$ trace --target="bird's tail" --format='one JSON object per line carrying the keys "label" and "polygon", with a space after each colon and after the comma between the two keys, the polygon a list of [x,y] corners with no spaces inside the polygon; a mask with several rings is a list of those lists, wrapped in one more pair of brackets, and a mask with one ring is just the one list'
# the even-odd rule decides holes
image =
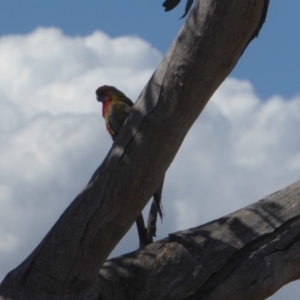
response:
{"label": "bird's tail", "polygon": [[156,205],[157,211],[159,215],[161,220],[163,219],[163,214],[164,216],[163,209],[162,202],[161,202],[163,186],[164,182],[164,178],[162,181],[162,182],[157,190],[154,194],[153,197],[155,205]]}
{"label": "bird's tail", "polygon": [[154,240],[153,239],[156,235],[156,228],[157,214],[159,214],[161,221],[163,218],[163,209],[161,201],[162,196],[162,192],[164,180],[163,178],[162,182],[156,192],[154,193],[153,198],[148,218],[147,227],[148,236],[150,240]]}

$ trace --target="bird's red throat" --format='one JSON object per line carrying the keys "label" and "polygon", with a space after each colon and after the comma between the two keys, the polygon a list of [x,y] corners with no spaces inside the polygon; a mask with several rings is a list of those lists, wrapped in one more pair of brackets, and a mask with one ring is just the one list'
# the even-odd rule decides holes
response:
{"label": "bird's red throat", "polygon": [[103,114],[104,119],[105,117],[108,112],[109,108],[112,103],[112,101],[105,101],[107,102],[103,103],[103,110],[102,112]]}

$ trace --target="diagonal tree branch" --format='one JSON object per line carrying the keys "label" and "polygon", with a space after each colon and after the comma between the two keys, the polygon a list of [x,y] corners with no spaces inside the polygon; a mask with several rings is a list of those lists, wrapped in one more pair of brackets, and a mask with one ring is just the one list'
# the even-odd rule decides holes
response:
{"label": "diagonal tree branch", "polygon": [[128,120],[102,164],[96,171],[85,189],[78,195],[32,254],[18,267],[7,275],[0,287],[0,297],[15,299],[94,299],[98,293],[98,272],[112,250],[128,230],[161,182],[165,173],[175,156],[186,134],[205,106],[211,96],[233,68],[252,37],[261,26],[267,0],[200,0],[196,5],[181,31],[130,113]]}
{"label": "diagonal tree branch", "polygon": [[243,209],[217,220],[195,228],[170,234],[168,238],[161,240],[142,249],[111,260],[106,262],[100,272],[100,285],[101,295],[98,300],[119,299],[144,300],[157,299],[172,300],[182,299],[241,300],[266,299],[287,283],[300,278],[300,181],[299,181]]}

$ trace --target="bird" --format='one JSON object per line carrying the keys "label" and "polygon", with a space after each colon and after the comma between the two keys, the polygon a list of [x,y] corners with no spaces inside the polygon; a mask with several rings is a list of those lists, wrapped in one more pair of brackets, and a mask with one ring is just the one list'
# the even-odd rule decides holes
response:
{"label": "bird", "polygon": [[98,102],[102,102],[103,106],[102,113],[103,117],[105,120],[106,128],[114,142],[125,122],[128,116],[130,110],[134,103],[122,92],[113,86],[104,85],[100,87],[96,91],[96,97]]}
{"label": "bird", "polygon": [[[134,103],[124,93],[113,86],[104,85],[99,87],[96,91],[96,97],[97,101],[103,103],[102,111],[102,115],[105,121],[106,128],[108,132],[111,136],[113,141],[114,142],[125,122]],[[140,246],[143,246],[152,242],[154,237],[156,233],[156,227],[157,213],[159,214],[161,221],[163,218],[163,211],[161,203],[161,197],[163,184],[163,180],[158,189],[154,194],[147,225],[147,231],[144,224],[144,220],[142,214],[139,215],[136,221],[138,231],[140,240]]]}

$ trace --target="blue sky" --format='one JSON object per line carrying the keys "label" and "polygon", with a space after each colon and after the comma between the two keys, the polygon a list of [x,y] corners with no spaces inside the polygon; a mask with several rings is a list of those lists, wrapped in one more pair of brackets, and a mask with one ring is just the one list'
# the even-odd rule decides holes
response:
{"label": "blue sky", "polygon": [[[84,186],[111,146],[111,141],[104,127],[99,104],[95,100],[94,90],[101,84],[109,83],[118,87],[135,100],[157,66],[185,20],[178,20],[184,9],[184,1],[174,10],[168,13],[163,12],[162,0],[73,0],[30,0],[26,1],[0,0],[0,120],[0,273],[0,281],[6,273],[21,262],[33,249],[76,195]],[[158,226],[158,238],[163,238],[169,233],[201,224],[241,208],[299,179],[300,169],[300,143],[298,131],[300,124],[300,88],[299,71],[300,67],[299,0],[282,1],[272,0],[270,6],[268,17],[259,37],[252,42],[238,63],[231,76],[217,91],[189,133],[167,174],[164,189],[163,200],[166,216],[164,222]],[[137,235],[134,227],[119,245],[113,254],[117,255],[136,249]],[[297,299],[298,282],[291,290],[284,289],[271,298],[277,300]]]}
{"label": "blue sky", "polygon": [[[99,29],[114,37],[124,35],[138,35],[146,40],[163,53],[165,52],[176,35],[184,20],[178,20],[184,10],[185,0],[176,9],[168,13],[163,12],[162,0],[88,0],[84,1],[74,0],[46,0],[42,1],[36,0],[21,1],[13,0],[1,0],[0,23],[0,35],[15,33],[27,33],[39,26],[54,26],[60,28],[68,35],[87,35],[95,30]],[[276,93],[287,97],[291,97],[299,93],[300,79],[299,73],[300,65],[299,55],[300,51],[300,21],[299,17],[300,5],[299,0],[291,0],[287,2],[276,0],[271,0],[267,21],[261,32],[260,37],[252,42],[231,75],[241,79],[248,79],[253,83],[259,96],[266,98]]]}

